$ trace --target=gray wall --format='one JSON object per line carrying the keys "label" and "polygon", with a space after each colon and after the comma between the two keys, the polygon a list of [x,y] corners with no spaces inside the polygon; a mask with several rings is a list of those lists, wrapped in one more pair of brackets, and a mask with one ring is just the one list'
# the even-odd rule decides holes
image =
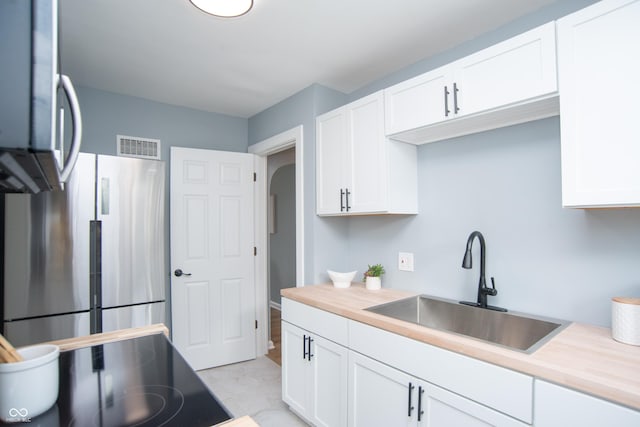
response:
{"label": "gray wall", "polygon": [[139,137],[147,137],[161,140],[162,148],[162,160],[169,161],[170,146],[211,149],[246,153],[248,144],[247,119],[239,118],[166,104],[135,97],[117,94],[86,87],[78,87],[78,95],[83,117],[83,133],[82,152],[116,155],[116,135],[120,134]]}
{"label": "gray wall", "polygon": [[[467,237],[472,230],[481,230],[487,241],[487,278],[495,276],[499,293],[492,302],[511,309],[607,326],[610,322],[610,297],[617,295],[639,295],[640,288],[640,209],[604,210],[561,209],[560,147],[559,118],[552,118],[421,146],[418,151],[420,213],[415,216],[384,216],[337,218],[321,218],[314,215],[315,205],[315,134],[311,112],[318,114],[478,50],[593,3],[593,0],[564,0],[449,51],[424,60],[370,84],[344,97],[323,88],[309,88],[249,120],[249,144],[254,143],[301,123],[305,124],[305,193],[306,221],[305,238],[311,249],[305,260],[307,281],[315,283],[327,280],[326,269],[363,271],[367,264],[381,262],[388,268],[382,286],[406,289],[458,299],[474,300],[477,288],[479,255],[477,241],[474,246],[474,269],[465,271],[460,267]],[[400,272],[397,268],[398,251],[414,252],[416,272]],[[318,93],[331,94],[320,108]],[[306,110],[299,109],[302,96]]]}
{"label": "gray wall", "polygon": [[274,220],[275,228],[274,233],[270,234],[269,242],[270,264],[270,301],[280,304],[281,300],[280,293],[281,289],[295,286],[296,280],[296,222],[295,191],[295,164],[280,167],[274,174],[270,183],[270,194],[274,195],[275,209],[275,216]]}
{"label": "gray wall", "polygon": [[[167,166],[165,215],[166,221],[166,231],[165,257],[167,268],[166,297],[170,300],[169,276],[170,272],[169,193],[170,147],[175,146],[241,152],[247,152],[247,119],[239,118],[160,103],[140,98],[117,94],[86,87],[78,87],[78,96],[82,111],[83,123],[83,139],[81,151],[93,153],[116,155],[116,135],[120,134],[139,137],[147,137],[161,140],[161,157]],[[171,329],[170,304],[167,304],[166,323]]]}
{"label": "gray wall", "polygon": [[[355,217],[349,219],[349,252],[352,269],[363,270],[369,263],[382,262],[388,272],[383,278],[383,286],[410,289],[418,292],[461,300],[475,300],[479,273],[479,244],[474,241],[473,270],[460,268],[467,238],[474,229],[482,232],[487,242],[487,279],[495,277],[498,295],[490,298],[491,303],[514,310],[603,325],[610,324],[610,298],[619,295],[639,295],[640,286],[640,209],[602,210],[562,209],[561,197],[559,117],[420,146],[418,150],[419,215],[403,217]],[[415,253],[415,272],[400,272],[397,267],[398,251]]]}
{"label": "gray wall", "polygon": [[312,85],[305,89],[249,119],[249,141],[253,144],[303,124],[304,204],[305,208],[304,219],[305,283],[317,283],[329,279],[324,272],[327,268],[337,270],[347,268],[348,264],[346,235],[348,223],[341,218],[321,218],[315,215],[315,116],[347,103],[347,95],[319,85]]}

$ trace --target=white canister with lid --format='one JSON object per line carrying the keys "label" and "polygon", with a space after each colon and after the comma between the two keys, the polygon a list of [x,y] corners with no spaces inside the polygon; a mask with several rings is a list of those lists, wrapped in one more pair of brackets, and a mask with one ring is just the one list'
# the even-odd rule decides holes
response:
{"label": "white canister with lid", "polygon": [[612,337],[617,341],[628,344],[640,346],[640,298],[618,297],[612,298]]}

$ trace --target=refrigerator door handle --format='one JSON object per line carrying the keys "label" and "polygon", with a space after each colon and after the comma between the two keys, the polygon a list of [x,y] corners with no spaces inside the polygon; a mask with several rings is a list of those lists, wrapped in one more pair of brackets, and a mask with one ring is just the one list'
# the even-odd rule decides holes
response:
{"label": "refrigerator door handle", "polygon": [[95,333],[102,332],[102,322],[100,310],[102,303],[101,297],[102,293],[101,268],[102,236],[102,222],[98,220],[92,220],[90,223],[90,297],[91,329],[90,333]]}

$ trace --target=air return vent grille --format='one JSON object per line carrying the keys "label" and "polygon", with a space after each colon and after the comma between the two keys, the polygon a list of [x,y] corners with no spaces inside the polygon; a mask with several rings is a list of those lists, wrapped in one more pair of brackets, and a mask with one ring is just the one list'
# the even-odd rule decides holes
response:
{"label": "air return vent grille", "polygon": [[120,156],[154,159],[160,160],[160,147],[161,141],[157,139],[144,138],[121,135],[117,135],[117,155]]}

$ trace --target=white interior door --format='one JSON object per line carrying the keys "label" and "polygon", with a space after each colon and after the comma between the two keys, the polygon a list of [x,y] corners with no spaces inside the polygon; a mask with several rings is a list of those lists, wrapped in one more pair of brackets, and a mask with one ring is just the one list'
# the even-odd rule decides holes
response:
{"label": "white interior door", "polygon": [[171,199],[171,250],[172,278],[171,283],[173,343],[195,370],[256,358],[255,322],[256,316],[254,279],[253,154],[171,147],[170,195]]}

